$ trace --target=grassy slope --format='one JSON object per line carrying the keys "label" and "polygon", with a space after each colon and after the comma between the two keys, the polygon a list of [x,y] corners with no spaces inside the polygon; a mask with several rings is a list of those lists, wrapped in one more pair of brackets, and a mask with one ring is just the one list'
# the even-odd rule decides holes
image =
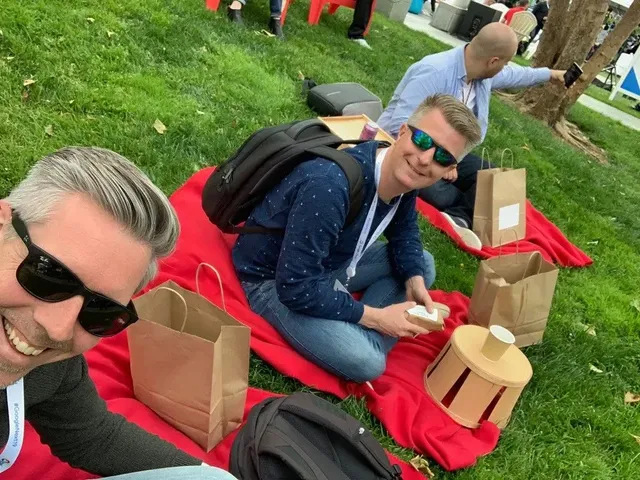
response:
{"label": "grassy slope", "polygon": [[[89,0],[81,2],[4,0],[0,20],[0,194],[4,195],[39,157],[64,145],[97,145],[117,150],[138,164],[169,194],[199,168],[222,161],[254,130],[265,125],[312,116],[299,93],[299,71],[321,82],[358,81],[387,100],[408,65],[422,56],[446,48],[435,41],[376,15],[370,41],[375,50],[369,52],[345,40],[350,12],[341,12],[333,18],[325,15],[315,28],[305,24],[307,5],[299,0],[292,6],[286,25],[287,40],[284,44],[254,33],[268,21],[266,7],[256,2],[247,7],[248,30],[237,30],[220,14],[205,11],[201,0]],[[438,478],[482,479],[630,479],[639,477],[640,447],[629,434],[640,435],[639,408],[622,404],[625,390],[640,391],[640,314],[629,303],[640,296],[640,233],[638,180],[640,151],[637,134],[576,105],[570,118],[610,153],[611,165],[598,165],[555,139],[547,128],[494,100],[487,146],[495,159],[501,149],[509,146],[516,154],[516,164],[527,166],[529,198],[596,261],[591,269],[562,271],[544,344],[526,349],[536,372],[494,454],[482,459],[475,468],[454,474],[436,470]],[[438,288],[471,294],[478,261],[457,249],[442,235],[422,221],[423,241],[438,259]],[[268,390],[289,392],[302,388],[297,382],[280,376],[258,359],[252,359],[251,384]],[[412,453],[394,445],[360,402],[350,399],[341,405],[373,428],[387,447],[408,460]],[[158,135],[151,126],[157,117],[169,128],[165,136]],[[32,76],[37,80],[23,100],[23,80]],[[579,324],[595,325],[597,337],[586,335]],[[599,366],[604,374],[589,372],[589,363]],[[53,125],[53,138],[44,133],[46,126]]]}

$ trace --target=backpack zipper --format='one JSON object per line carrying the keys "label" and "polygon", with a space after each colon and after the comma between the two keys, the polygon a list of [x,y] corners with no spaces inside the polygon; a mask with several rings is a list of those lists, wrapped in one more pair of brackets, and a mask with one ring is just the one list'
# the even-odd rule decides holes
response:
{"label": "backpack zipper", "polygon": [[219,192],[222,188],[224,184],[228,184],[235,169],[233,166],[230,168],[222,175],[221,180],[217,188]]}

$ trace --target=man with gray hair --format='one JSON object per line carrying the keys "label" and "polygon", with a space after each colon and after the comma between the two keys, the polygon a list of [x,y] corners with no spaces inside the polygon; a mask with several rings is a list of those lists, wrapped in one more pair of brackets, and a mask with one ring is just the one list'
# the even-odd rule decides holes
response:
{"label": "man with gray hair", "polygon": [[[387,107],[377,122],[380,127],[395,136],[408,117],[425,98],[435,94],[448,94],[457,98],[470,108],[480,123],[483,141],[487,131],[491,90],[529,87],[551,81],[563,83],[564,71],[507,65],[516,53],[518,42],[516,35],[509,26],[499,23],[490,23],[481,29],[470,43],[447,51],[425,57],[410,67],[397,87]],[[445,175],[442,180],[420,192],[420,197],[440,210],[467,245],[478,249],[482,247],[480,240],[470,229],[472,223],[477,172],[482,166],[482,160],[474,155],[467,155],[460,164]]]}
{"label": "man with gray hair", "polygon": [[100,338],[118,334],[138,319],[131,299],[156,273],[158,259],[173,252],[179,232],[177,217],[164,194],[132,163],[112,151],[95,148],[65,148],[41,159],[0,204],[0,315],[5,333],[0,339],[0,408],[10,407],[0,413],[0,446],[6,446],[0,455],[0,472],[12,467],[20,451],[25,420],[29,421],[55,456],[75,467],[103,476],[180,466],[194,466],[190,468],[134,474],[122,478],[193,478],[217,480],[232,479],[226,472],[200,465],[201,461],[177,449],[172,445],[128,422],[121,416],[108,412],[87,372],[87,365],[82,353],[96,345]]}
{"label": "man with gray hair", "polygon": [[[435,280],[434,258],[423,249],[415,211],[417,190],[433,184],[454,168],[459,160],[480,141],[480,127],[472,112],[457,99],[446,95],[435,95],[425,100],[399,129],[397,142],[387,149],[374,140],[346,150],[361,166],[363,178],[362,207],[351,223],[346,222],[349,209],[350,189],[347,177],[336,163],[320,157],[304,161],[271,190],[249,216],[245,225],[264,227],[285,233],[240,235],[233,250],[234,264],[252,309],[267,320],[301,355],[334,374],[349,380],[363,383],[377,378],[385,371],[387,354],[399,338],[428,332],[408,320],[406,311],[419,304],[432,313],[434,306],[427,290]],[[363,292],[360,300],[353,299],[352,292]],[[388,244],[377,240],[384,233]]]}

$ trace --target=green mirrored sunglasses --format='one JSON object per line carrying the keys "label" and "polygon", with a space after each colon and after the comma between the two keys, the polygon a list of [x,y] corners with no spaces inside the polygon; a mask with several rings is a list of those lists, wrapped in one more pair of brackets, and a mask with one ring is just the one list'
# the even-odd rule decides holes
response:
{"label": "green mirrored sunglasses", "polygon": [[433,138],[423,131],[410,125],[409,128],[412,133],[411,138],[413,144],[423,152],[435,147],[434,160],[443,167],[448,167],[452,165],[456,165],[458,163],[455,157],[447,150],[436,143]]}

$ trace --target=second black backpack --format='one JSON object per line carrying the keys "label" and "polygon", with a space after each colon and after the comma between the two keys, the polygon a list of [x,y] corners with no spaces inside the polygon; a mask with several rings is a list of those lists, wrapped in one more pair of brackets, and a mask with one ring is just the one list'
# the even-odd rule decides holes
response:
{"label": "second black backpack", "polygon": [[[363,200],[364,182],[360,164],[347,153],[337,148],[345,142],[331,132],[325,124],[316,118],[261,129],[249,137],[233,156],[217,169],[206,182],[202,198],[202,207],[212,223],[216,224],[222,231],[229,233],[264,233],[273,231],[259,227],[239,227],[268,192],[277,185],[299,164],[316,157],[322,157],[335,162],[342,168],[348,180],[350,189],[350,201],[347,225],[359,214]],[[361,141],[348,141],[354,145]]]}
{"label": "second black backpack", "polygon": [[332,404],[310,393],[299,392],[286,397],[268,399],[253,407],[249,415],[246,425],[241,429],[233,443],[230,459],[230,473],[240,480],[401,480],[401,471],[399,465],[391,465],[382,447],[373,436],[361,423]]}

